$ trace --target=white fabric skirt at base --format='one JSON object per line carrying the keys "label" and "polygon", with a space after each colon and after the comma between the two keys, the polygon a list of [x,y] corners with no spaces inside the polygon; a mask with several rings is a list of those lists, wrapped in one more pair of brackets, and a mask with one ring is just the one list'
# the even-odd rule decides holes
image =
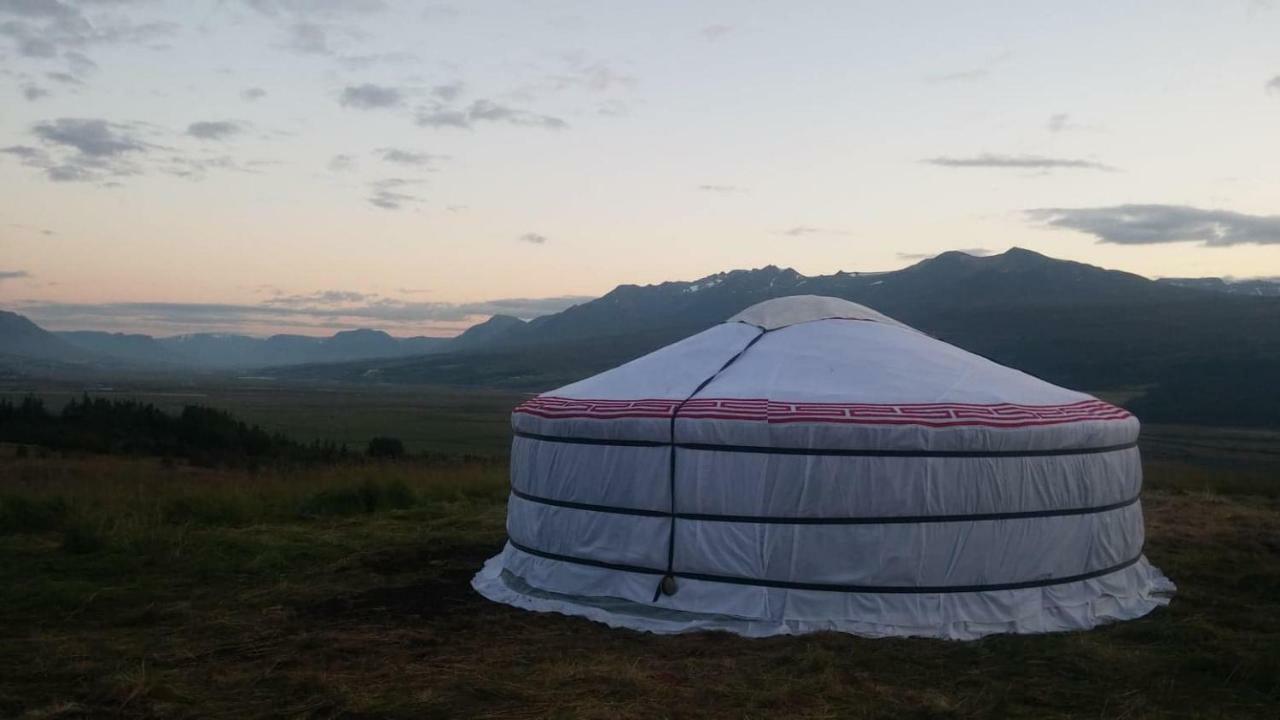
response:
{"label": "white fabric skirt at base", "polygon": [[[488,560],[471,584],[485,598],[521,609],[582,617],[614,627],[663,634],[720,630],[747,637],[762,637],[832,631],[867,637],[923,637],[953,640],[972,640],[994,634],[1025,634],[1085,630],[1111,622],[1138,618],[1167,603],[1176,586],[1143,557],[1133,565],[1098,578],[1038,588],[989,592],[932,594],[927,596],[858,593],[856,600],[848,593],[807,591],[808,598],[797,604],[811,611],[823,595],[831,613],[821,619],[790,618],[768,619],[683,611],[612,597],[577,596],[542,590],[505,568],[504,560],[519,554],[526,569],[543,564],[543,571],[617,574],[609,571],[529,556],[508,545],[502,553]],[[680,579],[680,592],[715,593],[723,584]],[[627,573],[639,583],[656,587],[658,577]],[[855,608],[872,612],[848,612]]]}

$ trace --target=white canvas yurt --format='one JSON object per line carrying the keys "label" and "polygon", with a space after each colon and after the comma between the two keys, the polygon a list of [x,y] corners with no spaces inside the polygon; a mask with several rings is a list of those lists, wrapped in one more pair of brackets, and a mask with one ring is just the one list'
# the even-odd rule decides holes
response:
{"label": "white canvas yurt", "polygon": [[832,630],[864,635],[971,639],[994,633],[1029,633],[1086,629],[1108,621],[1136,618],[1165,603],[1174,586],[1145,559],[1137,419],[1121,408],[1046,382],[943,343],[860,305],[832,298],[800,296],[762,302],[717,326],[609,371],[533,398],[514,410],[507,545],[472,581],[483,596],[518,607],[581,616],[616,626],[663,633],[717,629],[753,636]]}

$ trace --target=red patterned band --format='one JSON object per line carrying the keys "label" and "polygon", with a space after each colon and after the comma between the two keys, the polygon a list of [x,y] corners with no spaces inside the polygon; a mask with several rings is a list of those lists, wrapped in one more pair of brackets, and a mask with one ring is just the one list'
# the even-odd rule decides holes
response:
{"label": "red patterned band", "polygon": [[887,404],[851,403],[806,403],[784,402],[762,399],[694,399],[686,401],[653,399],[635,400],[593,400],[542,396],[533,398],[516,408],[514,412],[550,419],[598,419],[603,420],[641,418],[670,419],[678,407],[680,419],[736,420],[775,423],[836,423],[877,425],[910,424],[931,427],[971,426],[1016,427],[1059,424],[1085,421],[1122,420],[1132,416],[1126,410],[1095,399],[1060,405],[980,404],[948,403]]}

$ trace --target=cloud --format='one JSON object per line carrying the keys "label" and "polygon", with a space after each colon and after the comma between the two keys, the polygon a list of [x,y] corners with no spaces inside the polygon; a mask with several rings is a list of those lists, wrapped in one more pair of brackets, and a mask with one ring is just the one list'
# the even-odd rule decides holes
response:
{"label": "cloud", "polygon": [[409,204],[416,204],[422,202],[421,198],[405,191],[405,189],[420,184],[420,180],[397,178],[387,178],[370,183],[371,194],[366,200],[377,207],[388,210],[398,210]]}
{"label": "cloud", "polygon": [[234,121],[199,121],[189,125],[186,132],[190,136],[204,140],[224,140],[242,132],[242,127]]}
{"label": "cloud", "polygon": [[282,295],[263,301],[263,304],[290,307],[320,305],[328,306],[369,301],[376,299],[379,295],[352,291],[328,290],[306,294]]}
{"label": "cloud", "polygon": [[35,125],[32,131],[37,137],[48,143],[73,148],[84,156],[98,158],[112,157],[146,150],[148,145],[132,135],[130,126],[89,118],[60,118]]}
{"label": "cloud", "polygon": [[746,192],[744,188],[735,185],[717,184],[700,184],[697,189],[702,191],[727,194]]}
{"label": "cloud", "polygon": [[451,127],[469,129],[480,123],[506,124],[516,126],[537,127],[553,130],[560,130],[568,127],[568,123],[561,118],[531,112],[507,106],[484,99],[477,99],[464,109],[455,109],[439,104],[418,110],[417,121],[418,126],[436,128]]}
{"label": "cloud", "polygon": [[1280,95],[1280,75],[1277,75],[1272,78],[1266,83],[1265,87],[1268,92]]}
{"label": "cloud", "polygon": [[995,68],[1009,59],[1013,54],[1006,50],[986,60],[977,66],[963,69],[929,75],[925,77],[925,81],[931,84],[942,84],[965,83],[981,80],[990,76]]}
{"label": "cloud", "polygon": [[369,83],[346,87],[341,94],[339,101],[342,106],[363,109],[372,109],[392,107],[400,105],[403,98],[400,90],[393,87],[381,86]]}
{"label": "cloud", "polygon": [[252,87],[244,90],[240,93],[242,99],[249,102],[253,102],[262,99],[267,95],[267,91],[259,87]]}
{"label": "cloud", "polygon": [[18,279],[27,279],[32,277],[32,275],[26,271],[20,270],[0,270],[0,282]]}
{"label": "cloud", "polygon": [[537,233],[529,232],[521,235],[517,239],[522,242],[538,245],[542,245],[546,243],[548,239],[546,236]]}
{"label": "cloud", "polygon": [[64,84],[80,86],[78,85],[84,85],[84,81],[72,74],[60,72],[50,72],[45,74],[48,79]]}
{"label": "cloud", "polygon": [[[98,118],[59,118],[34,124],[30,133],[39,141],[38,146],[14,145],[0,151],[18,158],[25,165],[43,170],[49,179],[56,182],[97,182],[106,187],[118,186],[118,179],[149,171],[198,180],[211,170],[253,172],[264,163],[254,161],[242,162],[229,156],[199,152],[184,154],[173,148],[157,144],[147,139],[164,133],[154,126],[140,123],[117,123]],[[223,130],[215,122],[207,128],[198,123],[192,126],[191,134],[217,138]]]}
{"label": "cloud", "polygon": [[245,4],[261,13],[272,17],[285,16],[314,16],[335,17],[355,15],[370,15],[383,12],[388,6],[385,0],[245,0]]}
{"label": "cloud", "polygon": [[733,32],[734,28],[731,26],[723,24],[713,24],[702,27],[698,33],[705,39],[709,41],[716,41]]}
{"label": "cloud", "polygon": [[638,81],[634,76],[617,71],[605,63],[599,62],[587,64],[576,60],[569,63],[570,68],[569,72],[556,75],[551,77],[551,88],[556,91],[576,88],[595,93],[604,93],[616,90],[629,90],[637,85]]}
{"label": "cloud", "polygon": [[37,85],[31,84],[27,84],[22,90],[24,98],[29,101],[34,101],[50,95],[49,91]]}
{"label": "cloud", "polygon": [[1205,247],[1224,247],[1249,244],[1280,244],[1280,216],[1253,215],[1224,210],[1206,210],[1183,205],[1129,204],[1109,207],[1087,208],[1042,208],[1025,211],[1028,218],[1049,227],[1074,230],[1095,236],[1100,243],[1132,245],[1184,242],[1198,242]]}
{"label": "cloud", "polygon": [[72,73],[83,75],[89,73],[98,69],[98,65],[91,59],[82,53],[75,51],[69,51],[63,54],[68,63]]}
{"label": "cloud", "polygon": [[375,153],[379,155],[383,161],[397,164],[424,167],[432,165],[437,161],[448,158],[445,156],[389,147],[376,149]]}
{"label": "cloud", "polygon": [[435,86],[431,89],[431,94],[447,102],[451,102],[457,99],[463,94],[465,87],[461,81],[454,82]]}
{"label": "cloud", "polygon": [[337,154],[331,158],[327,166],[330,171],[335,172],[347,172],[355,169],[357,162],[353,156],[346,154]]}
{"label": "cloud", "polygon": [[[936,257],[939,253],[913,253],[899,252],[895,254],[899,259],[906,260],[921,260]],[[966,249],[958,249],[957,252],[963,253],[975,257],[984,257],[992,255],[993,251],[983,248],[968,248]]]}
{"label": "cloud", "polygon": [[1048,128],[1050,132],[1057,133],[1074,128],[1070,121],[1070,115],[1066,113],[1058,113],[1051,116],[1048,122]]}
{"label": "cloud", "polygon": [[333,52],[329,46],[326,28],[316,23],[308,22],[300,22],[293,25],[289,31],[289,40],[286,47],[301,54],[310,54],[327,55]]}
{"label": "cloud", "polygon": [[94,45],[135,44],[151,46],[176,34],[179,29],[178,24],[166,22],[137,23],[117,13],[87,15],[81,8],[82,4],[101,5],[105,3],[88,3],[74,4],[60,0],[0,0],[0,15],[17,18],[0,23],[0,36],[9,37],[19,55],[37,59],[54,59],[62,53],[75,68],[93,64],[78,50]]}
{"label": "cloud", "polygon": [[24,161],[33,161],[47,157],[43,150],[34,147],[22,145],[17,145],[0,148],[0,153],[12,155]]}
{"label": "cloud", "polygon": [[1114,171],[1115,168],[1093,161],[1047,157],[1031,155],[1005,155],[990,153],[985,153],[977,156],[961,157],[943,156],[925,159],[921,162],[943,167],[960,168],[989,168],[1043,170],[1066,169],[1085,169],[1103,171]]}
{"label": "cloud", "polygon": [[836,229],[824,228],[809,226],[792,226],[794,227],[779,231],[775,234],[791,237],[799,237],[822,234],[829,235],[846,235],[851,234],[847,231]]}

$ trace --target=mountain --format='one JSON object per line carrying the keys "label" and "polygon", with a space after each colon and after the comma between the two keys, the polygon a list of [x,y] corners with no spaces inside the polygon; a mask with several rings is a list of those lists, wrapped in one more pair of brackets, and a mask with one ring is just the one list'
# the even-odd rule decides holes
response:
{"label": "mountain", "polygon": [[442,383],[545,390],[616,365],[710,326],[755,303],[769,298],[798,294],[830,295],[862,303],[948,342],[1062,385],[1132,397],[1132,406],[1151,421],[1280,426],[1280,298],[1246,296],[1152,281],[1137,275],[1056,259],[1018,248],[999,255],[979,257],[951,251],[901,270],[879,273],[847,273],[807,277],[791,269],[773,267],[720,273],[690,282],[669,282],[647,286],[623,285],[596,300],[521,324],[504,321],[482,343],[429,357],[293,368],[281,376],[400,383]]}
{"label": "mountain", "polygon": [[200,367],[229,369],[316,363],[327,363],[428,354],[441,351],[448,345],[449,339],[424,337],[396,338],[380,330],[360,329],[340,332],[328,338],[281,334],[263,339],[231,334],[199,334],[160,338],[157,343],[187,364]]}
{"label": "mountain", "polygon": [[77,363],[116,369],[127,367],[177,370],[182,368],[228,370],[310,363],[334,363],[369,359],[427,355],[446,349],[452,339],[428,337],[396,338],[382,331],[364,329],[340,332],[328,338],[293,335],[276,335],[264,339],[234,334],[206,333],[157,338],[146,335],[87,331],[48,332],[18,313],[0,311],[0,356],[6,357],[8,366],[21,359],[27,368],[31,361],[54,361],[73,364]]}
{"label": "mountain", "polygon": [[23,316],[12,312],[0,311],[0,356],[11,356],[37,360],[49,360],[61,362],[79,362],[91,359],[92,354],[41,328]]}
{"label": "mountain", "polygon": [[519,318],[505,315],[493,315],[489,319],[470,328],[454,338],[449,344],[448,351],[472,350],[489,346],[493,346],[522,337],[522,333],[526,330],[527,323]]}
{"label": "mountain", "polygon": [[1226,293],[1267,297],[1280,297],[1280,278],[1263,278],[1239,280],[1228,280],[1216,277],[1206,277],[1204,278],[1160,278],[1156,282],[1170,285],[1200,289]]}
{"label": "mountain", "polygon": [[184,359],[170,351],[149,335],[114,333],[96,331],[69,331],[52,333],[54,335],[72,345],[92,355],[141,364],[181,364]]}

